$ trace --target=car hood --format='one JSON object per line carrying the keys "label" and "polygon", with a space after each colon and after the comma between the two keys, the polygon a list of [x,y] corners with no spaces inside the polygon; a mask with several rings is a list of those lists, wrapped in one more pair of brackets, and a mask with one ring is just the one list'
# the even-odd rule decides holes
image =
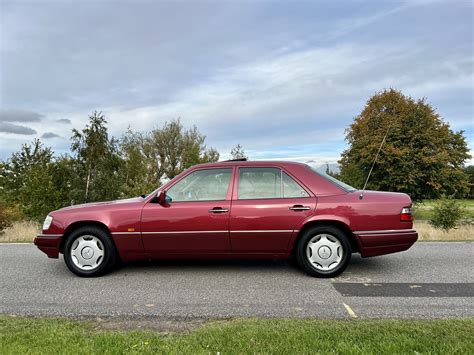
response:
{"label": "car hood", "polygon": [[140,197],[135,197],[133,198],[123,199],[111,201],[97,202],[80,204],[71,206],[65,207],[59,210],[60,211],[79,209],[88,208],[94,207],[111,206],[119,204],[130,204],[144,201],[144,198]]}

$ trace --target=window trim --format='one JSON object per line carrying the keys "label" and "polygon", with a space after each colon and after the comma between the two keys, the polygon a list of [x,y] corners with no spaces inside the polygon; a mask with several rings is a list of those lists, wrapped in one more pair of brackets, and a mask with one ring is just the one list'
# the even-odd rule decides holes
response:
{"label": "window trim", "polygon": [[[238,166],[235,172],[235,190],[236,196],[232,198],[235,201],[246,201],[269,200],[282,200],[301,199],[305,199],[315,197],[310,190],[290,173],[284,169],[278,166]],[[277,197],[263,198],[239,199],[240,170],[241,169],[255,169],[269,168],[278,169],[280,170],[280,190],[281,196],[283,196],[283,173],[285,173],[292,179],[306,192],[308,196],[303,197]]]}
{"label": "window trim", "polygon": [[231,174],[227,191],[224,199],[214,200],[206,200],[184,201],[176,201],[172,200],[170,204],[181,203],[198,203],[219,202],[232,201],[232,194],[234,186],[234,182],[235,166],[230,166],[228,167],[205,167],[193,169],[188,173],[184,175],[174,182],[167,186],[166,186],[165,190],[167,191],[173,187],[185,178],[194,173],[199,171],[208,170],[230,170]]}

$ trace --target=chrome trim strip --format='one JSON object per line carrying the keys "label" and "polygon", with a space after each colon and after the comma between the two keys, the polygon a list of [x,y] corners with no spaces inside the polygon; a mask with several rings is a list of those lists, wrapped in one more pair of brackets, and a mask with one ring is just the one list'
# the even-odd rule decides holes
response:
{"label": "chrome trim strip", "polygon": [[[130,235],[141,234],[145,235],[160,234],[196,234],[201,233],[205,234],[226,233],[229,231],[225,230],[214,230],[212,231],[165,231],[143,232],[112,232],[111,235]],[[234,230],[229,233],[282,233],[299,232],[299,230]]]}
{"label": "chrome trim strip", "polygon": [[158,234],[192,234],[203,233],[207,234],[222,233],[226,233],[229,231],[225,230],[215,230],[213,231],[171,231],[163,232],[165,231],[149,232],[142,232],[143,235]]}
{"label": "chrome trim strip", "polygon": [[392,230],[377,230],[357,231],[353,231],[354,234],[401,234],[412,233],[417,232],[413,229],[400,229],[396,230],[390,229]]}
{"label": "chrome trim strip", "polygon": [[61,237],[64,235],[62,234],[38,234],[37,237]]}
{"label": "chrome trim strip", "polygon": [[[290,232],[294,232],[294,230],[233,230],[229,232],[232,233],[269,233],[276,232],[274,233]],[[295,232],[297,232],[296,230]]]}
{"label": "chrome trim strip", "polygon": [[110,234],[115,235],[130,235],[141,234],[141,232],[113,232]]}

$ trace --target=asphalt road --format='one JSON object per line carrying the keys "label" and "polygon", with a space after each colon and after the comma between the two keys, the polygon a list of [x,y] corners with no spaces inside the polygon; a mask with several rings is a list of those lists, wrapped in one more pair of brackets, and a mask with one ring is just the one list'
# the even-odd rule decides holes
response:
{"label": "asphalt road", "polygon": [[238,316],[346,318],[417,318],[474,317],[474,243],[434,243],[418,243],[410,250],[402,253],[366,259],[354,255],[346,273],[335,279],[316,279],[307,276],[286,262],[187,262],[183,261],[129,264],[104,277],[89,279],[76,277],[68,271],[62,259],[57,260],[49,259],[32,245],[0,244],[0,314],[87,317],[109,317],[140,318],[157,317],[174,320],[208,318],[224,318]]}

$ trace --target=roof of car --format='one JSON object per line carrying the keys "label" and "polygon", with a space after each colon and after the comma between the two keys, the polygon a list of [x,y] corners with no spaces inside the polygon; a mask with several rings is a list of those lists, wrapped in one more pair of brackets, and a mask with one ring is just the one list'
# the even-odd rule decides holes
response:
{"label": "roof of car", "polygon": [[286,167],[290,168],[290,166],[297,166],[301,167],[303,166],[307,166],[306,164],[297,162],[281,160],[255,160],[251,161],[233,160],[227,160],[225,161],[221,161],[213,163],[207,163],[195,165],[192,167],[207,168],[213,168],[227,166],[272,166]]}
{"label": "roof of car", "polygon": [[207,167],[230,166],[236,166],[234,165],[243,166],[264,166],[268,165],[281,166],[288,166],[292,165],[305,166],[306,164],[298,162],[289,161],[267,160],[249,161],[238,159],[234,160],[230,160],[211,163],[207,163],[195,165],[201,167]]}

